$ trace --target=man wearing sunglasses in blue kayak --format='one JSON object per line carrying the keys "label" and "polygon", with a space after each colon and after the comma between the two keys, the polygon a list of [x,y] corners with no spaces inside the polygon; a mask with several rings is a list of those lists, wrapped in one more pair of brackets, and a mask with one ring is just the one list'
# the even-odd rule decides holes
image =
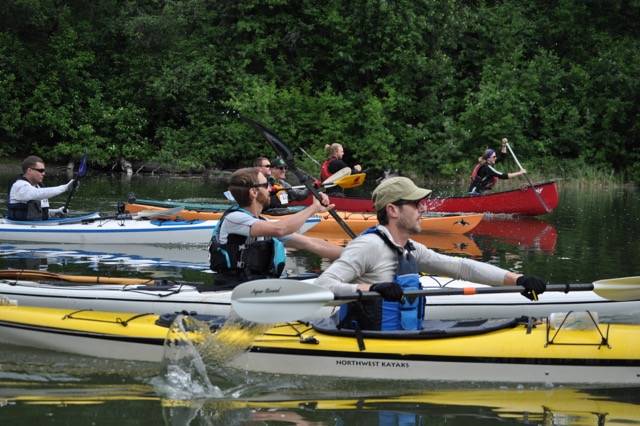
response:
{"label": "man wearing sunglasses in blue kayak", "polygon": [[379,224],[366,231],[348,244],[343,250],[339,258],[331,264],[316,281],[340,296],[352,296],[357,299],[360,292],[368,291],[378,292],[383,300],[378,299],[358,300],[340,308],[339,327],[348,329],[377,330],[420,330],[424,316],[425,302],[424,297],[404,297],[404,290],[420,290],[419,273],[427,273],[496,286],[503,285],[518,285],[523,287],[523,295],[533,300],[546,289],[546,283],[538,277],[517,274],[486,263],[464,258],[440,254],[415,241],[410,238],[421,231],[420,218],[425,209],[423,201],[432,191],[418,187],[407,177],[394,177],[384,180],[374,191],[372,196]]}
{"label": "man wearing sunglasses in blue kayak", "polygon": [[12,220],[33,221],[45,220],[49,218],[64,215],[64,207],[56,209],[50,209],[48,198],[54,197],[63,193],[69,190],[73,187],[75,180],[73,179],[67,183],[59,186],[45,188],[41,186],[43,182],[46,172],[45,165],[42,159],[34,154],[24,159],[22,163],[22,174],[10,184],[8,194],[8,212],[7,217]]}

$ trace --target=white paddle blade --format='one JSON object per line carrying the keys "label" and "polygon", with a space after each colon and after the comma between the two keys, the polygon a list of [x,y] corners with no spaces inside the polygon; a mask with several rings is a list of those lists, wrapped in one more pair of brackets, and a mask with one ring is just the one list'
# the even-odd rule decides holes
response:
{"label": "white paddle blade", "polygon": [[346,167],[342,169],[333,174],[324,181],[323,180],[322,185],[326,185],[334,183],[337,180],[351,174],[351,168],[347,167]]}
{"label": "white paddle blade", "polygon": [[593,283],[595,292],[602,297],[610,300],[621,301],[640,300],[640,276],[632,276],[628,277],[617,278],[598,280]]}
{"label": "white paddle blade", "polygon": [[334,295],[330,290],[318,285],[294,280],[278,279],[263,279],[243,283],[234,288],[231,298],[232,308],[240,317],[253,322],[266,324],[291,321],[312,317],[323,307],[334,299]]}

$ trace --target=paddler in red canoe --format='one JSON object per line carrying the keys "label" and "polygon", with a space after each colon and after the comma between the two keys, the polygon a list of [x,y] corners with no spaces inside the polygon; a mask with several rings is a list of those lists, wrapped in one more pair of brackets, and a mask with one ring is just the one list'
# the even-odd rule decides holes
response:
{"label": "paddler in red canoe", "polygon": [[506,173],[500,171],[495,168],[496,162],[504,158],[507,154],[507,139],[503,138],[500,152],[500,156],[498,159],[498,153],[489,147],[479,159],[471,174],[470,178],[471,182],[468,191],[472,195],[480,194],[493,188],[498,179],[508,179],[522,175],[526,173],[524,169],[516,172]]}

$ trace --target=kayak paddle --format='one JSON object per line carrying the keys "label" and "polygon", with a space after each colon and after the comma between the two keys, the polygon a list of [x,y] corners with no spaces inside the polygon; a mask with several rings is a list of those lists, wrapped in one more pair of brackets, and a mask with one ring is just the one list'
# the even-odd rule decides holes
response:
{"label": "kayak paddle", "polygon": [[[293,321],[311,317],[324,306],[336,306],[357,300],[355,296],[337,296],[330,290],[317,284],[284,279],[263,279],[251,281],[238,285],[232,292],[231,301],[234,311],[244,319],[258,323],[269,323]],[[640,276],[600,280],[593,283],[575,284],[548,284],[545,292],[593,291],[601,297],[616,301],[640,300]],[[518,286],[503,286],[499,287],[431,288],[404,292],[405,296],[423,296],[430,297],[437,296],[468,295],[502,293],[522,293],[524,289]],[[376,292],[363,292],[361,298],[368,299],[382,297]]]}
{"label": "kayak paddle", "polygon": [[144,210],[133,214],[123,213],[110,216],[99,217],[93,218],[89,218],[81,220],[82,223],[88,223],[105,220],[138,220],[155,218],[160,217],[165,217],[174,216],[180,212],[185,209],[182,207],[175,207],[170,209],[156,210]]}
{"label": "kayak paddle", "polygon": [[[532,190],[536,196],[547,213],[551,213],[551,209],[547,205],[541,196],[537,191],[533,183],[526,172],[525,176]],[[506,138],[502,138],[504,142],[505,140],[505,144],[512,156],[514,160],[522,172],[524,169],[522,165],[521,165]]]}
{"label": "kayak paddle", "polygon": [[330,176],[321,183],[325,185],[331,184],[342,178],[350,175],[351,173],[351,168],[347,167],[345,167]]}
{"label": "kayak paddle", "polygon": [[[316,199],[321,200],[320,194],[313,184],[313,179],[304,173],[296,166],[293,154],[290,149],[286,146],[274,132],[252,119],[239,115],[240,119],[246,122],[263,135],[266,140],[285,162],[290,170],[294,173],[300,182],[302,182]],[[345,232],[353,239],[356,235],[338,214],[334,209],[327,210]]]}
{"label": "kayak paddle", "polygon": [[364,183],[366,177],[366,173],[362,173],[352,174],[341,178],[336,180],[334,184],[344,189],[348,189],[360,186]]}
{"label": "kayak paddle", "polygon": [[77,283],[94,284],[108,284],[131,285],[136,285],[151,284],[155,281],[153,279],[116,277],[94,276],[88,276],[68,275],[36,270],[10,270],[0,270],[0,279],[15,280],[53,280]]}
{"label": "kayak paddle", "polygon": [[[321,185],[325,188],[329,188],[333,187],[338,186],[344,189],[348,189],[363,185],[366,176],[365,172],[344,176],[336,180],[332,183],[324,183]],[[307,187],[304,185],[298,185],[291,188],[296,189],[302,189]]]}
{"label": "kayak paddle", "polygon": [[80,178],[85,176],[87,171],[87,152],[82,156],[78,170],[75,174],[73,179],[74,179],[73,185],[70,191],[64,206],[62,210],[65,214],[68,212],[68,207],[70,203],[71,199],[75,192],[78,186]]}

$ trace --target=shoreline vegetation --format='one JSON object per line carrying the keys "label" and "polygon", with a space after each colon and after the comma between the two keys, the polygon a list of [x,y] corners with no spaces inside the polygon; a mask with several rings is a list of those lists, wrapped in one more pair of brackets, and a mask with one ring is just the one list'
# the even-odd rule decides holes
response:
{"label": "shoreline vegetation", "polygon": [[[560,172],[553,175],[548,175],[535,171],[528,172],[530,177],[535,183],[553,180],[557,181],[563,186],[598,188],[618,187],[637,188],[637,184],[633,182],[626,182],[620,175],[616,175],[612,170],[606,171],[586,164],[579,167],[561,167],[556,170]],[[163,177],[172,177],[190,179],[210,179],[224,182],[228,180],[234,169],[223,170],[217,169],[208,169],[198,172],[182,172],[171,170],[170,166],[161,166],[155,165],[142,168],[132,176]],[[429,184],[434,187],[463,188],[468,184],[468,172],[463,172],[459,177],[453,178],[445,176],[428,176],[411,173],[405,174],[421,184]],[[20,159],[0,159],[0,174],[20,174]],[[525,179],[516,178],[506,181],[502,181],[497,191],[520,187],[528,185]],[[47,162],[47,168],[53,171],[50,175],[58,176],[66,174],[70,176],[67,165],[55,162],[51,163]],[[104,169],[90,170],[88,175],[126,175],[126,171],[114,169]],[[370,174],[365,185],[373,186],[378,176]],[[301,166],[313,175],[319,173],[316,168]],[[297,183],[294,174],[289,177],[292,182]]]}
{"label": "shoreline vegetation", "polygon": [[0,49],[2,61],[0,68],[0,158],[40,154],[48,162],[76,161],[86,152],[93,170],[195,174],[239,168],[261,155],[272,157],[262,137],[238,118],[237,111],[273,129],[311,172],[315,165],[302,159],[301,146],[317,160],[325,159],[324,145],[340,142],[345,148],[348,162],[375,170],[398,169],[405,175],[465,179],[474,160],[505,136],[532,176],[640,181],[640,105],[640,35],[636,29],[640,16],[640,3],[569,0],[560,2],[507,0],[496,2],[433,1],[269,2],[258,0],[215,2],[204,0],[161,2],[66,2],[5,0],[0,11]]}

